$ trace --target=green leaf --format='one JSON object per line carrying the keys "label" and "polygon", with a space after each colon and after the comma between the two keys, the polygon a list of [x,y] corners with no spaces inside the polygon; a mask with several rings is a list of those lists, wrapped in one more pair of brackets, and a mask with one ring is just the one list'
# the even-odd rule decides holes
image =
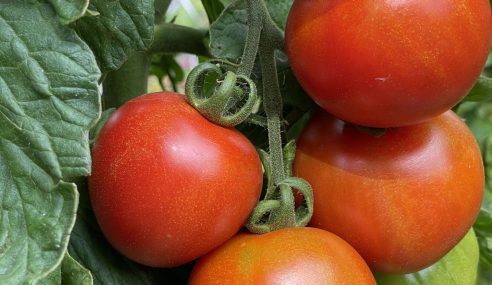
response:
{"label": "green leaf", "polygon": [[89,134],[90,142],[91,146],[95,141],[99,133],[106,123],[112,114],[116,109],[117,108],[109,108],[102,112],[101,116],[96,125],[92,128],[91,129]]}
{"label": "green leaf", "polygon": [[88,175],[90,171],[90,159],[88,141],[88,130],[98,117],[100,107],[97,84],[100,74],[94,56],[88,47],[73,30],[60,23],[50,3],[33,3],[28,0],[5,0],[0,3],[0,126],[0,254],[0,284],[11,284],[34,283],[56,268],[62,260],[75,219],[75,214],[78,202],[78,195],[74,184],[64,182],[81,175]]}
{"label": "green leaf", "polygon": [[241,57],[244,49],[245,42],[247,31],[247,20],[248,16],[246,6],[244,0],[235,1],[225,9],[216,21],[210,26],[211,53],[215,56],[221,58],[227,58],[233,60],[235,60]]}
{"label": "green leaf", "polygon": [[474,228],[481,246],[481,261],[485,262],[492,270],[492,216],[491,212],[485,209],[481,209],[478,217],[474,225]]}
{"label": "green leaf", "polygon": [[37,284],[40,285],[92,285],[93,283],[92,276],[89,270],[88,270],[83,267],[66,252],[63,259],[62,263],[46,277],[40,280]]}
{"label": "green leaf", "polygon": [[479,251],[476,237],[472,229],[470,230],[463,240],[445,256],[441,260],[429,267],[415,273],[400,275],[384,275],[377,273],[375,275],[378,285],[462,285],[470,285],[474,284],[477,276],[477,270]]}
{"label": "green leaf", "polygon": [[63,285],[92,285],[93,283],[91,272],[78,263],[77,261],[70,256],[67,251],[63,260],[61,268],[61,276]]}
{"label": "green leaf", "polygon": [[483,203],[484,206],[487,210],[492,211],[492,134],[490,134],[484,141],[482,150],[482,154],[484,163],[486,183],[485,186],[486,191]]}
{"label": "green leaf", "polygon": [[94,52],[101,68],[104,72],[117,69],[122,65],[134,50],[144,50],[148,48],[152,42],[154,17],[154,0],[143,0],[139,1],[129,0],[116,0],[112,1],[104,0],[90,0],[89,9],[98,12],[99,16],[87,17],[83,17],[74,23],[74,27],[84,40],[87,42]]}
{"label": "green leaf", "polygon": [[220,0],[202,0],[202,3],[205,10],[207,14],[209,21],[209,23],[213,23],[219,17],[220,13],[224,10],[224,6]]}
{"label": "green leaf", "polygon": [[492,99],[492,78],[491,78],[481,75],[477,81],[474,86],[468,94],[463,100],[466,101],[477,102],[484,101]]}
{"label": "green leaf", "polygon": [[480,267],[479,284],[490,284],[492,281],[492,216],[491,212],[487,211],[486,209],[482,209],[474,225],[474,229],[477,235],[478,240],[480,248]]}
{"label": "green leaf", "polygon": [[49,274],[49,275],[42,279],[36,284],[38,285],[61,285],[62,283],[61,270],[61,266],[59,266],[54,270]]}
{"label": "green leaf", "polygon": [[474,134],[483,152],[483,145],[487,137],[492,134],[492,102],[483,102],[479,103],[473,102],[465,102],[459,105],[457,110],[457,114],[463,118],[465,122]]}
{"label": "green leaf", "polygon": [[67,24],[72,22],[80,18],[85,14],[89,4],[89,0],[48,0],[53,6],[60,20],[63,24]]}
{"label": "green leaf", "polygon": [[[222,13],[211,26],[210,30],[211,52],[215,57],[226,58],[232,60],[236,60],[241,57],[244,49],[248,27],[248,16],[245,0],[236,0],[222,11]],[[285,29],[285,24],[287,16],[293,1],[291,0],[266,0],[265,3],[271,16],[276,24],[283,30]]]}
{"label": "green leaf", "polygon": [[285,26],[287,19],[287,17],[293,2],[293,0],[265,0],[265,3],[272,18],[276,24],[281,30],[285,30]]}

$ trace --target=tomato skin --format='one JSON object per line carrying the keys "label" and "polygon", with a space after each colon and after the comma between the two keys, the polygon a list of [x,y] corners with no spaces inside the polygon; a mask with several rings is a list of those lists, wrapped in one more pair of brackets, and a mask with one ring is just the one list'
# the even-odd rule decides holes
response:
{"label": "tomato skin", "polygon": [[242,226],[259,199],[262,185],[262,172],[260,160],[253,145],[238,131],[213,124],[203,117],[185,101],[184,96],[172,93],[155,93],[134,98],[116,111],[101,131],[92,151],[93,159],[92,174],[89,178],[90,197],[97,220],[105,236],[118,251],[137,262],[153,267],[173,267],[190,261],[206,253],[232,237]]}
{"label": "tomato skin", "polygon": [[291,8],[286,27],[286,50],[295,75],[308,94],[325,110],[344,120],[361,125],[375,127],[396,127],[423,122],[448,110],[466,95],[479,75],[488,55],[492,31],[491,8],[488,0],[435,0],[431,1],[411,0],[296,0]]}
{"label": "tomato skin", "polygon": [[450,111],[419,125],[387,130],[380,138],[360,131],[325,112],[318,112],[300,136],[294,165],[294,173],[310,182],[314,193],[314,215],[309,225],[330,231],[344,239],[357,250],[373,270],[388,273],[403,273],[414,272],[430,265],[446,254],[468,231],[477,215],[482,201],[484,182],[484,171],[479,148],[471,132],[457,115]]}
{"label": "tomato skin", "polygon": [[279,285],[291,284],[316,285],[320,284],[353,285],[364,285],[377,284],[368,266],[356,251],[348,244],[337,236],[323,230],[312,228],[288,228],[261,235],[247,234],[242,233],[233,238],[223,245],[207,255],[199,259],[192,272],[189,283],[190,285],[229,284]]}

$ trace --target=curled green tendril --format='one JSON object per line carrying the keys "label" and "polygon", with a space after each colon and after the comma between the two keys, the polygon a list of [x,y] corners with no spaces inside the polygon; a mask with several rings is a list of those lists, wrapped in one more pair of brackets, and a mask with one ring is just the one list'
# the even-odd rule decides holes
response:
{"label": "curled green tendril", "polygon": [[[232,71],[236,66],[225,61],[221,61],[214,64],[213,62],[207,62],[199,65],[192,70],[189,75],[185,86],[185,90],[187,101],[204,116],[211,121],[222,126],[231,127],[237,125],[246,120],[253,111],[257,98],[257,91],[255,83],[249,78],[243,75],[237,75]],[[213,75],[217,78],[215,86],[207,93],[206,86],[206,79]]]}
{"label": "curled green tendril", "polygon": [[[276,230],[289,227],[302,227],[307,225],[312,216],[313,210],[313,196],[311,187],[308,182],[303,179],[296,177],[290,177],[285,179],[280,183],[269,189],[264,199],[257,204],[250,217],[246,225],[249,231],[259,234],[266,233]],[[303,200],[299,207],[295,208],[295,200],[293,190],[297,190],[302,194]]]}

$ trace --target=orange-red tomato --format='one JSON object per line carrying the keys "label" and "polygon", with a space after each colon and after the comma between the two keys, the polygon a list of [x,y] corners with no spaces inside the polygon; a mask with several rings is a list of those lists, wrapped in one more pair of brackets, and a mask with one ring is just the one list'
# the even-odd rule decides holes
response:
{"label": "orange-red tomato", "polygon": [[458,116],[449,111],[422,124],[394,129],[388,129],[380,138],[361,132],[352,126],[324,112],[318,112],[300,136],[293,172],[311,183],[314,194],[314,215],[309,225],[327,230],[341,237],[354,247],[374,270],[389,273],[402,273],[413,272],[428,266],[437,261],[462,239],[473,223],[481,205],[484,185],[484,171],[479,148],[471,132]]}
{"label": "orange-red tomato", "polygon": [[479,75],[488,55],[492,29],[491,11],[488,0],[296,0],[291,8],[286,27],[286,50],[295,75],[305,90],[321,107],[338,117],[356,124],[375,127],[394,127],[419,123],[445,112],[458,102],[465,95]]}
{"label": "orange-red tomato", "polygon": [[111,244],[124,255],[142,264],[157,267],[172,267],[188,262],[208,252],[233,236],[242,226],[257,202],[262,188],[262,174],[261,163],[253,145],[238,131],[213,124],[202,116],[186,102],[182,95],[170,93],[156,93],[139,97],[128,102],[114,113],[101,131],[93,148],[92,174],[89,178],[90,197],[97,220],[103,232]]}
{"label": "orange-red tomato", "polygon": [[192,272],[189,285],[229,284],[234,285],[281,285],[291,284],[314,285],[326,284],[341,285],[375,285],[376,283],[372,274],[366,263],[352,247],[340,238],[328,232],[313,228],[288,228],[261,235],[247,234],[240,234],[233,238],[223,245],[207,255],[199,259]]}

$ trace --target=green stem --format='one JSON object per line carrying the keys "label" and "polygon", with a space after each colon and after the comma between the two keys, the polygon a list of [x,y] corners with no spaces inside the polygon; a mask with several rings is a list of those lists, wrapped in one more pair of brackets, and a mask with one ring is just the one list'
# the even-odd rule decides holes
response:
{"label": "green stem", "polygon": [[129,100],[135,97],[146,93],[147,89],[150,61],[148,54],[145,52],[134,52],[129,58],[118,70],[108,73],[103,83],[103,97],[104,109],[112,107],[118,107]]}
{"label": "green stem", "polygon": [[163,20],[164,22],[165,15],[169,6],[171,2],[171,0],[155,0],[154,4],[155,8],[155,22],[156,24],[160,24]]}
{"label": "green stem", "polygon": [[260,47],[260,59],[263,78],[263,85],[264,107],[267,119],[269,146],[270,160],[270,168],[272,171],[272,182],[274,185],[282,181],[285,177],[283,166],[282,139],[281,130],[281,100],[280,92],[276,75],[276,68],[274,60],[274,51],[269,49]]}
{"label": "green stem", "polygon": [[245,44],[244,50],[240,66],[237,71],[237,74],[248,76],[250,75],[253,69],[257,54],[261,36],[261,33],[263,25],[261,24],[262,20],[262,14],[261,5],[263,5],[262,0],[247,0],[248,20],[248,29]]}
{"label": "green stem", "polygon": [[[294,158],[295,148],[294,141],[288,144],[283,149],[282,131],[283,105],[277,73],[275,51],[283,48],[283,35],[271,18],[265,5],[262,0],[249,0],[256,5],[248,8],[259,11],[262,21],[261,40],[259,44],[259,56],[261,68],[263,88],[263,104],[267,119],[269,146],[269,155],[260,152],[267,173],[268,181],[267,190],[263,199],[257,205],[251,214],[246,227],[251,231],[257,233],[264,233],[283,228],[305,226],[309,221],[313,212],[312,190],[308,182],[300,178],[291,177],[291,164]],[[301,192],[304,198],[302,205],[296,208],[293,190]],[[257,25],[255,22],[249,25]],[[284,159],[288,164],[284,165]]]}
{"label": "green stem", "polygon": [[259,54],[261,67],[263,87],[264,107],[267,118],[269,144],[270,162],[270,168],[272,171],[272,179],[271,184],[276,185],[286,178],[284,168],[282,144],[282,98],[278,81],[275,57],[275,50],[282,48],[282,41],[279,41],[277,30],[271,19],[262,0],[261,2],[264,17],[263,22],[264,27],[259,48]]}
{"label": "green stem", "polygon": [[179,25],[167,23],[163,23],[156,27],[154,34],[154,40],[148,52],[152,54],[155,53],[170,53],[181,52],[209,56],[210,54],[208,48],[205,43],[207,36],[207,31]]}

